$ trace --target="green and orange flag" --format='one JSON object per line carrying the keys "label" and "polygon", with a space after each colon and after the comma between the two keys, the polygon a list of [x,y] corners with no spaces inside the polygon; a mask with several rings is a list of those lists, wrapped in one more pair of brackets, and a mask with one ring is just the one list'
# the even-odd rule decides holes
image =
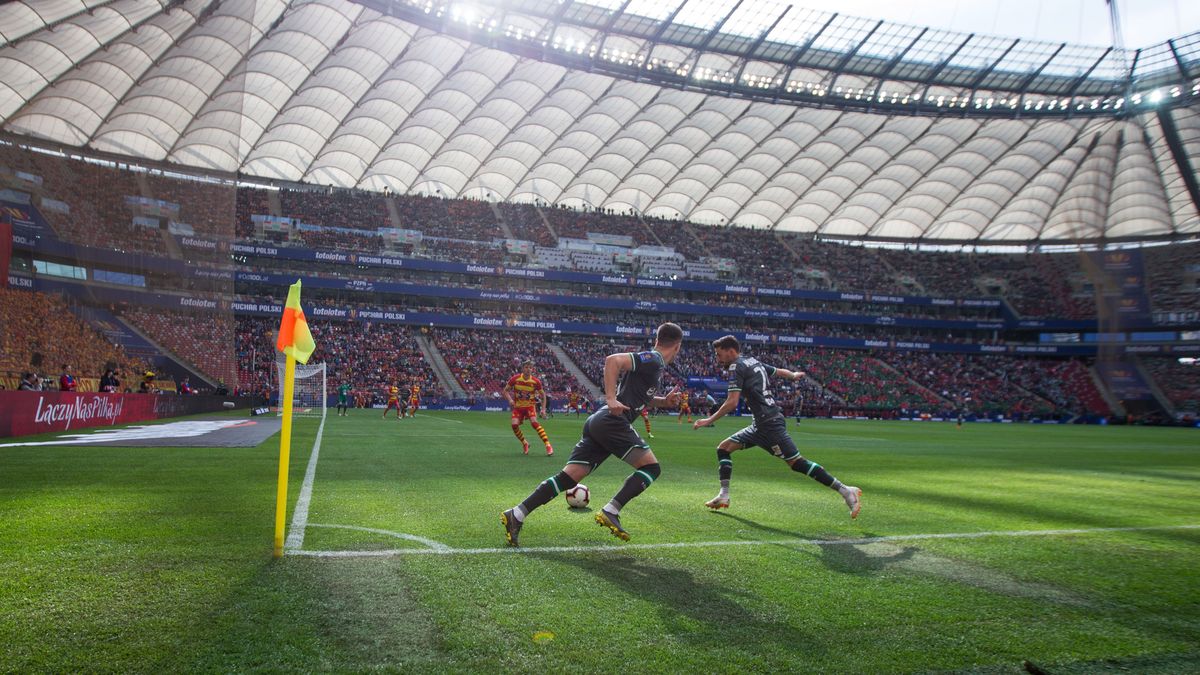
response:
{"label": "green and orange flag", "polygon": [[299,279],[294,285],[290,286],[280,325],[277,342],[277,349],[293,357],[302,364],[306,364],[315,349],[315,343],[300,305],[301,283]]}

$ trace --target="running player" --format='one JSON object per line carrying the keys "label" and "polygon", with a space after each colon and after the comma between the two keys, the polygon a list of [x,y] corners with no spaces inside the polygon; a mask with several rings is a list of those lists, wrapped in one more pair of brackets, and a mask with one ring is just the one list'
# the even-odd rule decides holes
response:
{"label": "running player", "polygon": [[619,516],[622,507],[652,484],[660,475],[660,466],[653,452],[631,426],[641,408],[648,404],[658,407],[675,407],[680,396],[675,389],[663,397],[653,397],[650,392],[660,385],[662,373],[681,349],[683,332],[675,323],[665,323],[658,327],[654,349],[648,352],[611,354],[604,361],[603,383],[607,404],[588,417],[583,426],[582,437],[573,450],[568,462],[560,472],[544,481],[519,505],[502,512],[501,519],[509,546],[518,546],[518,536],[526,516],[535,509],[550,502],[557,494],[574,486],[612,455],[620,458],[635,469],[609,503],[596,513],[595,522],[607,528],[620,539],[627,540],[631,537],[622,527]]}
{"label": "running player", "polygon": [[421,389],[420,385],[414,383],[410,388],[410,392],[408,400],[408,413],[409,417],[415,417],[420,401],[420,393]]}
{"label": "running player", "polygon": [[388,413],[394,406],[397,412],[397,419],[402,419],[403,415],[402,405],[400,400],[399,387],[395,385],[390,385],[387,390],[387,403],[382,418],[386,419]]}
{"label": "running player", "polygon": [[679,413],[677,423],[681,424],[686,413],[688,423],[692,422],[692,412],[689,404],[690,394],[688,390],[684,389],[681,393]]}
{"label": "running player", "polygon": [[519,427],[524,420],[529,420],[532,427],[545,445],[547,456],[553,455],[553,448],[548,439],[546,432],[537,419],[537,404],[540,400],[543,416],[546,412],[547,397],[541,381],[533,375],[534,365],[532,361],[526,360],[521,364],[521,373],[512,375],[503,389],[503,394],[512,408],[511,425],[514,434],[522,444],[524,455],[529,453],[529,445]]}
{"label": "running player", "polygon": [[640,415],[645,425],[646,433],[649,438],[654,438],[654,436],[651,432],[651,424],[648,409],[644,408],[641,411]]}
{"label": "running player", "polygon": [[729,371],[730,378],[728,396],[720,408],[708,417],[695,421],[694,428],[709,426],[716,420],[735,409],[742,394],[746,396],[746,404],[753,416],[753,423],[720,443],[717,449],[720,489],[718,495],[705,504],[712,509],[729,508],[729,486],[732,470],[731,452],[758,445],[788,463],[792,470],[802,473],[839,492],[850,510],[851,519],[856,518],[861,508],[861,489],[845,485],[829,474],[824,468],[802,456],[787,431],[786,421],[768,388],[770,375],[793,380],[803,378],[803,373],[770,366],[754,358],[740,355],[740,346],[735,336],[727,335],[712,342],[718,364]]}
{"label": "running player", "polygon": [[346,416],[348,410],[351,387],[348,381],[344,380],[337,388],[337,393],[338,397],[337,408],[339,416]]}

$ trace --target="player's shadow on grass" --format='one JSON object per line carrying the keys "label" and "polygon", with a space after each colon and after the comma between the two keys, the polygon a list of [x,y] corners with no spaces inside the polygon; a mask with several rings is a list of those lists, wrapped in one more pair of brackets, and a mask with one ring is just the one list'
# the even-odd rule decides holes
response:
{"label": "player's shadow on grass", "polygon": [[866,575],[881,571],[895,564],[904,562],[913,558],[921,550],[915,546],[908,546],[888,555],[870,555],[861,546],[848,544],[818,545],[818,560],[831,571],[845,574]]}
{"label": "player's shadow on grass", "polygon": [[[712,585],[698,578],[691,570],[654,563],[624,554],[602,555],[586,555],[555,553],[529,553],[534,557],[576,567],[637,600],[653,602],[661,607],[663,620],[674,638],[717,649],[729,649],[739,646],[748,653],[760,653],[754,645],[766,642],[776,643],[785,653],[801,644],[808,654],[817,654],[825,651],[818,641],[786,623],[766,620],[760,615],[747,610],[743,603],[743,594],[748,602],[757,596],[736,592],[736,582],[728,586]],[[731,638],[731,630],[737,635]]]}
{"label": "player's shadow on grass", "polygon": [[[867,574],[880,571],[892,564],[910,559],[919,549],[915,547],[907,547],[892,555],[886,556],[869,555],[856,545],[818,545],[819,553],[818,560],[832,571],[850,574]],[[791,538],[804,539],[829,539],[824,537],[776,528],[724,511],[714,511],[713,516],[732,519],[748,527],[759,531]],[[775,546],[811,553],[811,547],[807,545],[796,545],[780,542]],[[866,533],[862,536],[872,536]]]}
{"label": "player's shadow on grass", "polygon": [[800,532],[785,530],[765,525],[732,513],[718,510],[709,512],[714,516],[731,519],[748,527],[759,531],[791,538],[811,538],[811,536]]}

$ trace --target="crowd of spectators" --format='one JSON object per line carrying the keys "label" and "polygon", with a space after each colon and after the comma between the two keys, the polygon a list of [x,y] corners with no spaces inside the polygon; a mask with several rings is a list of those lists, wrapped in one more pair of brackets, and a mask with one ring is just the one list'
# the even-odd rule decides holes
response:
{"label": "crowd of spectators", "polygon": [[516,239],[533,242],[539,246],[554,247],[557,243],[556,239],[547,225],[541,214],[541,209],[533,204],[515,203],[504,202],[497,205],[505,223],[512,232]]}
{"label": "crowd of spectators", "polygon": [[121,374],[127,383],[132,383],[135,375],[145,371],[144,363],[127,355],[123,350],[76,316],[60,296],[23,290],[0,288],[0,375],[15,388],[24,373],[45,377],[58,376],[61,364],[71,365],[81,391],[98,391],[100,378],[109,368]]}
{"label": "crowd of spectators", "polygon": [[1147,370],[1167,398],[1178,412],[1189,416],[1193,419],[1200,419],[1200,363],[1181,364],[1176,358],[1147,358],[1142,361]]}
{"label": "crowd of spectators", "polygon": [[[341,382],[349,382],[356,398],[366,405],[385,402],[386,388],[396,385],[406,394],[412,385],[420,385],[422,400],[441,398],[446,395],[431,367],[426,361],[414,336],[416,331],[427,331],[403,325],[316,320],[309,323],[317,348],[310,359],[310,363],[326,362],[327,395],[332,395]],[[239,380],[244,391],[270,396],[278,387],[278,380],[274,339],[277,321],[266,318],[236,317],[235,350],[238,356]]]}
{"label": "crowd of spectators", "polygon": [[1200,243],[1192,242],[1165,246],[1144,248],[1144,263],[1152,306],[1155,311],[1200,311]]}
{"label": "crowd of spectators", "polygon": [[[558,237],[587,238],[589,232],[630,237],[634,246],[660,243],[674,247],[686,262],[722,257],[736,262],[736,280],[761,285],[896,294],[919,293],[953,297],[1004,296],[1022,317],[1084,319],[1096,317],[1096,292],[1081,253],[982,254],[868,248],[814,240],[808,235],[662,220],[609,212],[412,195],[393,195],[350,190],[287,188],[274,195],[263,189],[184,179],[56,157],[7,145],[0,153],[0,172],[11,187],[28,192],[61,237],[67,241],[133,253],[170,254],[166,232],[169,219],[192,226],[198,236],[227,236],[234,228],[238,237],[260,237],[278,244],[370,252],[385,250],[386,238],[377,236],[378,228],[397,227],[422,231],[426,240],[404,254],[488,264],[532,264],[530,257],[509,254],[494,242],[503,237],[502,220],[517,238],[552,247]],[[1200,310],[1200,243],[1146,248],[1144,255],[1148,289],[1155,311]],[[281,215],[323,229],[257,232],[251,219],[255,215]],[[129,197],[159,200],[178,207],[176,212],[129,203]],[[66,204],[68,209],[45,207],[49,199]],[[16,171],[36,177],[36,181],[18,180]]]}
{"label": "crowd of spectators", "polygon": [[524,360],[533,360],[535,374],[542,382],[549,398],[564,398],[567,391],[580,389],[579,383],[565,369],[554,354],[545,344],[545,335],[537,333],[495,330],[435,329],[429,332],[439,352],[462,388],[473,400],[506,404],[502,391],[509,378],[520,372]]}
{"label": "crowd of spectators", "polygon": [[123,316],[153,340],[214,381],[221,381],[230,387],[238,387],[238,362],[234,347],[234,319],[229,314],[210,312],[188,312],[132,307],[123,312]]}

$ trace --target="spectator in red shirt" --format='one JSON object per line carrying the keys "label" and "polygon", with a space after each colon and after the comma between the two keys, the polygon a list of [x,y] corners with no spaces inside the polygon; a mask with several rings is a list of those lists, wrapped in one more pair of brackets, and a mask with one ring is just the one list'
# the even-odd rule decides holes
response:
{"label": "spectator in red shirt", "polygon": [[70,366],[65,363],[62,367],[62,373],[60,377],[59,383],[61,391],[76,391],[78,386],[76,379],[70,374]]}

